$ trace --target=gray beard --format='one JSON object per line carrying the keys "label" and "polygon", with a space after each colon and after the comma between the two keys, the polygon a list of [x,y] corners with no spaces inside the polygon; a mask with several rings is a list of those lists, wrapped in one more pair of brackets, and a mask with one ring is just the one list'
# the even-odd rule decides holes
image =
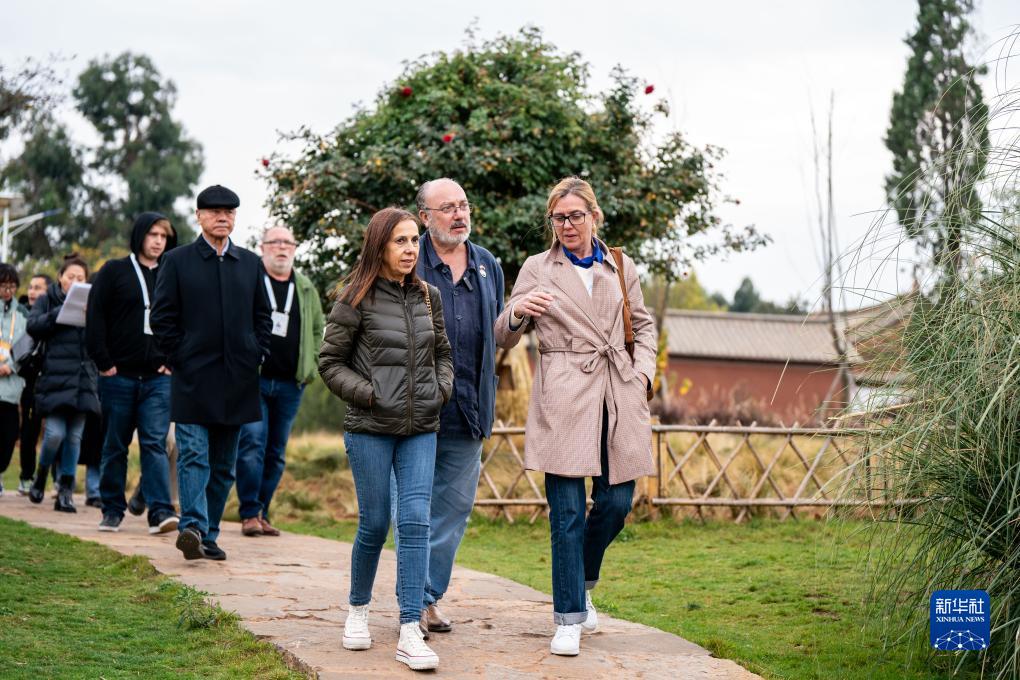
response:
{"label": "gray beard", "polygon": [[443,245],[452,247],[463,244],[469,239],[470,233],[470,226],[467,230],[461,237],[442,233],[437,229],[430,228],[429,233],[433,239]]}

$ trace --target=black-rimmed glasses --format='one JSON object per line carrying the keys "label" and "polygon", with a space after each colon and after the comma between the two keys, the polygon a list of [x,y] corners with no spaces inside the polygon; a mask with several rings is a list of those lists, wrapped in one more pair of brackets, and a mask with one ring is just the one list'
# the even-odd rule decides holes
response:
{"label": "black-rimmed glasses", "polygon": [[584,222],[587,215],[592,214],[587,211],[575,211],[568,214],[550,214],[546,217],[550,225],[555,228],[562,228],[568,220],[572,226],[581,226]]}

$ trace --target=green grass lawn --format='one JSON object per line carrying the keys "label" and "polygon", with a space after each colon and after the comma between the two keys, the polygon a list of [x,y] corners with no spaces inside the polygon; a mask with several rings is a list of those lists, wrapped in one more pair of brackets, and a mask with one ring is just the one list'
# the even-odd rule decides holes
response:
{"label": "green grass lawn", "polygon": [[[867,625],[859,573],[866,546],[865,525],[803,521],[756,523],[747,525],[683,523],[662,521],[629,524],[608,552],[594,600],[599,609],[625,619],[644,623],[684,637],[767,678],[878,679],[948,678],[925,667],[925,651],[912,655],[902,648],[884,651],[877,628]],[[458,564],[506,577],[545,592],[550,592],[549,528],[545,522],[508,524],[474,516],[458,555]],[[356,529],[356,522],[318,520],[284,524],[289,530],[350,541]]]}
{"label": "green grass lawn", "polygon": [[0,677],[7,678],[304,678],[287,668],[274,648],[240,628],[234,616],[206,605],[198,592],[157,574],[145,558],[124,556],[102,546],[0,517]]}

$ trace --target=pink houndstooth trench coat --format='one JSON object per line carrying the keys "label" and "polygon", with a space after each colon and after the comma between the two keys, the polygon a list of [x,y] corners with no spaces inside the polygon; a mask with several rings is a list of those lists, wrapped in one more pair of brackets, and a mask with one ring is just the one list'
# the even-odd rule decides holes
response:
{"label": "pink houndstooth trench coat", "polygon": [[[632,313],[635,348],[633,363],[624,346],[623,298],[615,263],[604,242],[595,241],[605,254],[604,264],[594,264],[594,280],[591,296],[557,242],[549,251],[529,257],[521,269],[508,304],[495,323],[496,344],[507,349],[517,344],[530,323],[536,327],[540,357],[534,379],[525,433],[525,467],[568,477],[598,476],[602,473],[599,451],[604,401],[608,411],[608,455],[610,484],[616,484],[655,473],[651,449],[651,430],[645,379],[652,380],[655,374],[657,339],[653,321],[645,306],[633,260],[624,255],[624,271]],[[516,332],[510,329],[511,311],[516,301],[536,289],[552,294],[556,300],[542,317],[528,320]]]}

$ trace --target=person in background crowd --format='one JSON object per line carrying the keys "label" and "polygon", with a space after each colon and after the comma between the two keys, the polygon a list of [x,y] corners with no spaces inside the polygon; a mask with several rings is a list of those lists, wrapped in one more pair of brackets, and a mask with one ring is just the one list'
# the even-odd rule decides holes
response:
{"label": "person in background crowd", "polygon": [[[20,436],[19,450],[20,454],[20,470],[18,491],[19,495],[28,496],[36,466],[36,453],[42,426],[42,417],[37,410],[35,396],[35,386],[42,362],[42,348],[38,345],[29,356],[22,360],[19,366],[19,374],[25,381],[20,403],[21,407]],[[26,321],[31,309],[53,282],[49,275],[38,273],[30,278],[23,304],[26,308]]]}
{"label": "person in background crowd", "polygon": [[359,522],[353,549],[349,605],[342,642],[345,649],[362,650],[372,646],[367,616],[380,554],[390,527],[390,472],[396,474],[397,494],[400,631],[395,659],[418,671],[438,667],[438,656],[425,644],[420,624],[428,563],[429,513],[440,411],[453,392],[453,366],[445,328],[440,291],[419,279],[415,271],[419,245],[419,223],[411,213],[392,207],[376,212],[367,225],[361,256],[348,277],[329,316],[320,351],[319,372],[329,389],[347,403],[344,441],[356,488]]}
{"label": "person in background crowd", "polygon": [[[438,288],[442,297],[444,321],[451,346],[455,377],[453,395],[441,412],[431,501],[428,573],[425,587],[422,625],[430,632],[449,632],[452,628],[452,621],[441,612],[437,604],[448,588],[456,553],[464,534],[473,505],[478,484],[483,439],[490,436],[494,417],[496,392],[494,322],[503,309],[504,281],[501,267],[489,251],[470,242],[471,224],[471,207],[461,186],[451,179],[443,178],[423,183],[416,197],[418,215],[428,230],[421,240],[421,255],[416,266],[419,277]],[[391,478],[391,492],[396,492],[395,479]]]}
{"label": "person in background crowd", "polygon": [[149,533],[155,534],[176,531],[179,522],[170,499],[169,470],[166,440],[170,422],[170,372],[167,358],[155,345],[150,324],[151,305],[161,256],[176,246],[176,234],[167,218],[157,212],[145,212],[137,217],[132,227],[129,242],[130,256],[108,261],[97,274],[88,300],[86,335],[89,353],[100,372],[99,387],[103,410],[102,471],[100,486],[103,514],[98,530],[111,532],[118,531],[127,507],[125,496],[128,448],[136,429],[138,436],[142,486],[147,501]]}
{"label": "person in background crowd", "polygon": [[14,346],[26,332],[27,320],[27,313],[14,297],[20,283],[17,271],[12,265],[0,262],[0,497],[4,492],[2,476],[9,465],[18,437],[20,428],[19,415],[19,404],[24,386],[24,379],[18,372],[18,365],[12,352]]}
{"label": "person in background crowd", "polygon": [[[553,233],[551,249],[525,260],[508,303],[496,323],[496,341],[502,348],[514,347],[530,324],[536,328],[540,357],[535,374],[525,433],[525,467],[545,473],[551,535],[554,618],[557,630],[549,648],[554,655],[578,655],[581,632],[597,630],[597,614],[589,593],[597,584],[605,551],[622,528],[630,510],[636,477],[656,473],[651,451],[651,426],[647,400],[656,368],[657,341],[653,322],[645,307],[634,262],[622,254],[619,266],[605,244],[595,236],[604,218],[590,184],[573,176],[560,181],[549,193],[546,218]],[[625,327],[626,308],[622,280],[626,285],[634,344],[628,348]],[[591,510],[586,519],[585,477],[593,478]]]}
{"label": "person in background crowd", "polygon": [[[102,508],[100,488],[103,424],[102,415],[98,413],[87,413],[78,456],[78,465],[86,468],[85,483],[86,506],[94,507],[98,509]],[[69,446],[69,441],[65,439],[64,447]]]}
{"label": "person in background crowd", "polygon": [[[29,494],[31,502],[40,503],[43,499],[48,469],[59,458],[59,483],[55,511],[76,512],[73,497],[74,476],[87,414],[99,414],[100,410],[97,389],[97,369],[85,350],[85,328],[60,323],[56,320],[69,290],[74,283],[84,283],[88,276],[88,265],[76,254],[67,255],[59,270],[58,280],[34,304],[28,323],[28,331],[35,339],[46,343],[41,374],[36,385],[36,400],[39,413],[46,418],[46,422],[38,470]],[[68,446],[60,452],[66,438]]]}
{"label": "person in background crowd", "polygon": [[233,481],[240,426],[261,419],[259,399],[259,368],[269,351],[272,323],[258,256],[230,242],[239,203],[236,193],[217,184],[198,194],[196,217],[202,231],[196,241],[168,252],[161,263],[150,321],[158,349],[168,356],[171,373],[171,413],[178,449],[178,476],[181,517],[176,545],[186,559],[226,560],[226,553],[217,544],[223,510]]}
{"label": "person in background crowd", "polygon": [[324,324],[318,293],[311,281],[293,267],[297,244],[291,231],[282,225],[266,229],[262,239],[263,282],[272,311],[273,324],[269,355],[260,371],[261,419],[241,426],[236,469],[236,482],[243,536],[278,536],[280,532],[269,523],[269,507],[285,467],[285,451],[291,428],[298,411],[305,386],[317,377],[318,355]]}

